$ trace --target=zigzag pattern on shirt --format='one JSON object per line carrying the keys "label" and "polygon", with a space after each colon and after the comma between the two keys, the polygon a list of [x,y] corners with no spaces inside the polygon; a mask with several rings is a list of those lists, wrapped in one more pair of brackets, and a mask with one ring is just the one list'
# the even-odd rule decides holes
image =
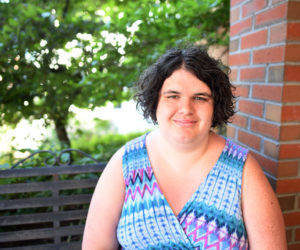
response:
{"label": "zigzag pattern on shirt", "polygon": [[180,218],[180,222],[186,235],[198,246],[202,249],[248,249],[244,227],[241,221],[234,216],[228,216],[224,211],[220,211],[213,206],[208,206],[204,203],[196,203],[197,204],[193,204],[189,209],[185,211],[187,213],[182,214]]}
{"label": "zigzag pattern on shirt", "polygon": [[130,196],[132,201],[134,201],[137,195],[139,195],[139,197],[143,199],[146,192],[147,192],[152,196],[155,191],[155,190],[159,190],[158,184],[155,181],[154,183],[153,181],[152,186],[150,186],[146,183],[145,182],[142,188],[142,190],[140,186],[138,186],[138,185],[134,187],[134,189],[131,187],[128,188],[126,192],[125,198],[125,202],[127,202],[127,201]]}
{"label": "zigzag pattern on shirt", "polygon": [[152,250],[183,250],[191,250],[191,246],[189,245],[187,245],[182,242],[176,244],[173,242],[166,242],[168,243],[160,244],[159,243],[153,246],[148,246],[147,249]]}
{"label": "zigzag pattern on shirt", "polygon": [[190,232],[196,230],[201,229],[203,225],[208,225],[216,230],[222,229],[223,233],[225,229],[227,235],[231,235],[235,234],[240,240],[244,235],[244,227],[242,221],[234,216],[231,216],[224,212],[219,210],[213,206],[208,206],[202,202],[196,202],[190,206],[190,208],[185,211],[185,213],[180,216],[180,222],[185,232]]}
{"label": "zigzag pattern on shirt", "polygon": [[244,235],[243,237],[239,239],[235,233],[231,235],[229,235],[225,227],[220,229],[213,224],[214,223],[208,223],[210,224],[205,224],[197,226],[194,230],[188,233],[188,237],[191,237],[195,244],[196,245],[200,247],[200,249],[239,249],[237,250],[247,249],[248,247],[247,241],[246,241]]}
{"label": "zigzag pattern on shirt", "polygon": [[239,171],[241,171],[242,166],[243,168],[243,163],[245,162],[247,155],[248,150],[239,146],[231,141],[229,140],[227,140],[227,144],[225,146],[223,150],[222,155],[220,158],[220,162],[224,165],[228,166]]}
{"label": "zigzag pattern on shirt", "polygon": [[134,169],[129,173],[127,178],[125,178],[125,183],[126,187],[130,186],[131,185],[135,185],[136,181],[139,180],[139,184],[143,183],[144,177],[145,176],[149,182],[151,182],[153,173],[151,169],[151,167],[144,167],[146,168]]}
{"label": "zigzag pattern on shirt", "polygon": [[174,214],[160,190],[148,157],[145,141],[146,134],[128,143],[123,158],[123,173],[126,186],[124,203],[120,220],[118,225],[117,236],[122,247],[127,250],[132,249],[193,249],[197,250],[206,249],[222,250],[226,249],[237,250],[244,250],[248,248],[247,233],[243,223],[241,205],[241,184],[243,168],[247,154],[246,150],[227,139],[222,153],[214,167],[195,193],[184,207],[178,216]]}

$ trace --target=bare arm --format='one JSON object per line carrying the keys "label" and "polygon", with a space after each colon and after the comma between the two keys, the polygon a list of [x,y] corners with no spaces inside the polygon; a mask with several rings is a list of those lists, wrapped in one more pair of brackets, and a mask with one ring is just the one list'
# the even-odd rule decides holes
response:
{"label": "bare arm", "polygon": [[93,195],[90,205],[85,227],[82,246],[82,250],[110,250],[118,248],[118,243],[116,233],[117,226],[121,213],[124,198],[125,186],[122,171],[122,160],[123,150],[121,149],[110,160],[104,170],[98,182]]}
{"label": "bare arm", "polygon": [[286,250],[287,246],[285,234],[285,230],[283,218],[278,201],[268,181],[259,165],[251,155],[249,155],[245,165],[242,188],[242,205],[245,224],[249,239],[249,243],[251,250],[258,250],[262,249],[267,250]]}

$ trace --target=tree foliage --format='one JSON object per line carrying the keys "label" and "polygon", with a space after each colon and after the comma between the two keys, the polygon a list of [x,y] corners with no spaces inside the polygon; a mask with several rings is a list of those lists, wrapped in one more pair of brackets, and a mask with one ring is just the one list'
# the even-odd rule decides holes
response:
{"label": "tree foliage", "polygon": [[105,0],[101,1],[83,0],[26,0],[0,0],[0,125],[5,123],[16,124],[21,118],[32,119],[44,119],[48,122],[53,121],[60,141],[69,143],[66,128],[70,115],[69,108],[72,104],[84,108],[93,108],[104,105],[108,100],[117,104],[130,97],[130,88],[140,72],[151,63],[168,48],[205,41],[208,45],[213,44],[227,44],[228,39],[229,15],[229,0],[176,0],[172,1],[160,0]]}

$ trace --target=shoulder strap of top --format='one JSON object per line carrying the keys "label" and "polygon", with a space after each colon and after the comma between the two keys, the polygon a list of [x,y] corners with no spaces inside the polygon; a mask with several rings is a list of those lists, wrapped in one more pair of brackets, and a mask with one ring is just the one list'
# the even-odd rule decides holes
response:
{"label": "shoulder strap of top", "polygon": [[226,144],[223,150],[221,159],[220,160],[227,165],[238,170],[243,171],[244,164],[247,158],[248,152],[249,151],[245,148],[231,141],[230,139],[226,138]]}
{"label": "shoulder strap of top", "polygon": [[146,157],[147,153],[145,139],[146,141],[146,134],[143,135],[134,139],[130,141],[125,144],[125,150],[122,161],[122,165],[123,175],[125,180],[128,179],[129,175],[133,170],[138,169],[142,166],[140,166],[144,161],[144,160],[140,158]]}

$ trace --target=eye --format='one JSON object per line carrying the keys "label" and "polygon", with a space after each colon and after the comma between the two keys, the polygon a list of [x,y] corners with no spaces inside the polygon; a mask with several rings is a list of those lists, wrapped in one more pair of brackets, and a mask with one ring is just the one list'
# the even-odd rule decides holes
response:
{"label": "eye", "polygon": [[167,96],[167,99],[178,99],[179,97],[179,95],[171,95]]}
{"label": "eye", "polygon": [[200,96],[196,96],[195,95],[194,100],[201,101],[207,101],[207,98],[205,97]]}

